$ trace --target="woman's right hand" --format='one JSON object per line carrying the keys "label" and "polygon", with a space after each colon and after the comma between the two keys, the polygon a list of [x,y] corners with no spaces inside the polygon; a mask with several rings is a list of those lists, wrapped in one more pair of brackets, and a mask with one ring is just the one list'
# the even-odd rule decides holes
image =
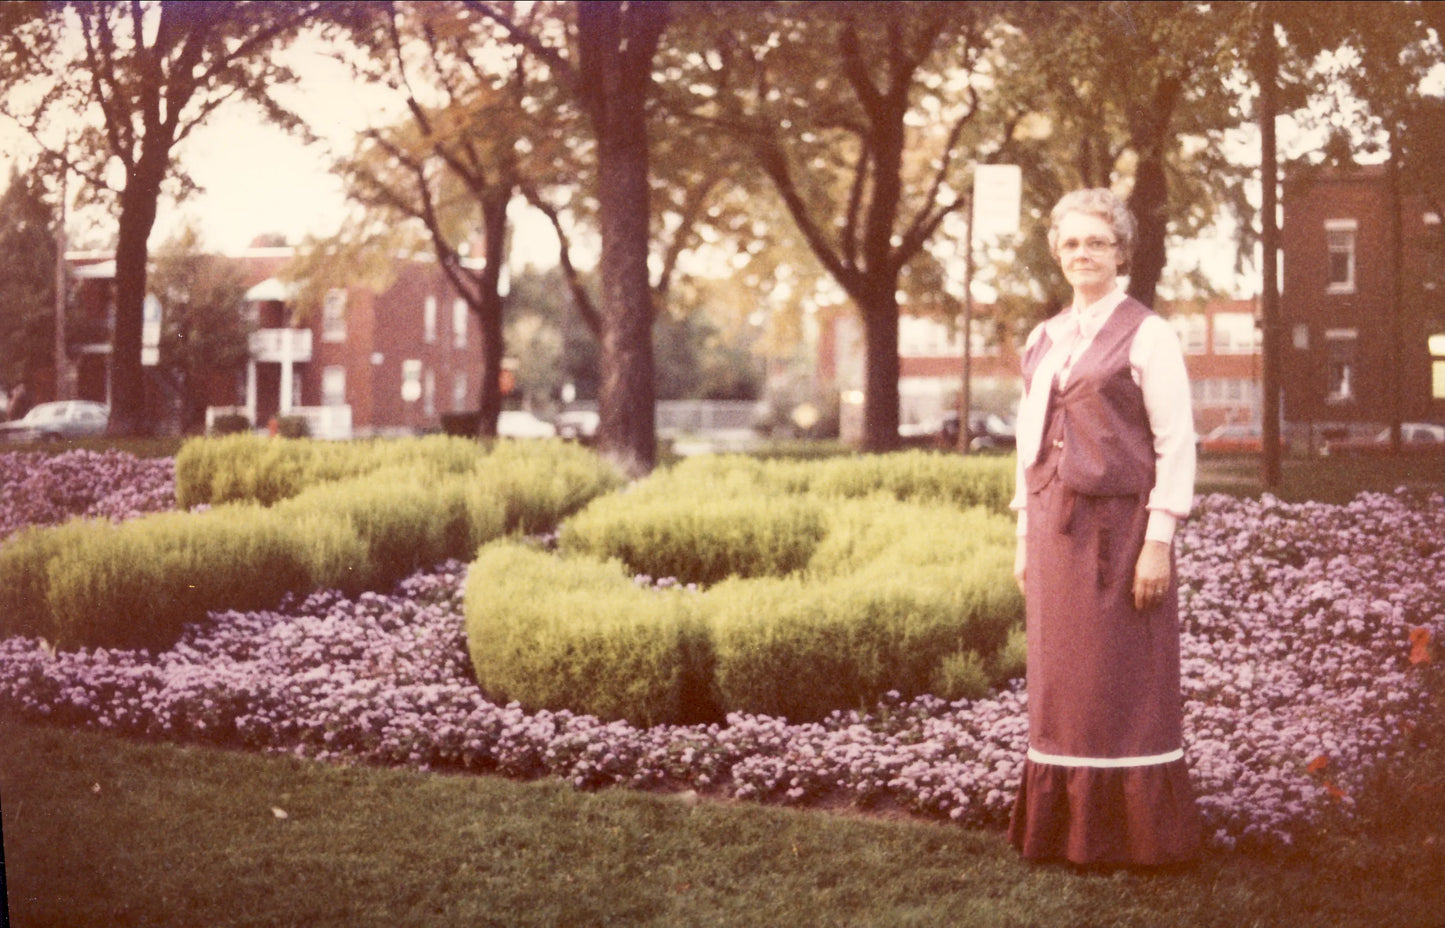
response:
{"label": "woman's right hand", "polygon": [[1016,552],[1013,571],[1016,582],[1021,593],[1026,593],[1025,586],[1026,558],[1026,537],[1020,534],[1017,538]]}

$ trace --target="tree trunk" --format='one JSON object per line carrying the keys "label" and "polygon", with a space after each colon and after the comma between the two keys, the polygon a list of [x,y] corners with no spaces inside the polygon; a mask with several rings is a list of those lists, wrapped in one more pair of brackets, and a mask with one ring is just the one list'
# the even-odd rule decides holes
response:
{"label": "tree trunk", "polygon": [[148,434],[152,429],[145,407],[144,372],[141,361],[143,310],[147,281],[148,239],[156,218],[158,197],[164,169],[156,170],[149,163],[152,159],[142,159],[140,166],[129,178],[121,197],[116,257],[114,326],[110,361],[109,434],[123,436]]}
{"label": "tree trunk", "polygon": [[482,354],[482,381],[479,393],[480,420],[477,433],[484,437],[495,437],[502,404],[501,381],[505,351],[504,336],[505,302],[500,292],[500,274],[506,251],[507,208],[512,196],[512,188],[503,185],[482,202],[485,243],[485,266],[479,282],[477,300],[471,307],[479,326]]}
{"label": "tree trunk", "polygon": [[635,478],[651,471],[656,463],[655,379],[652,337],[653,309],[649,270],[650,195],[646,108],[652,84],[651,63],[667,19],[665,4],[643,2],[592,2],[578,5],[579,74],[583,100],[597,139],[599,223],[602,241],[601,267],[602,369],[599,390],[599,450]]}
{"label": "tree trunk", "polygon": [[1165,245],[1166,240],[1168,195],[1167,179],[1162,158],[1157,153],[1153,156],[1142,158],[1137,165],[1134,187],[1128,199],[1128,205],[1137,222],[1136,239],[1128,294],[1151,308],[1154,304],[1157,288],[1167,259]]}
{"label": "tree trunk", "polygon": [[899,448],[900,363],[899,354],[899,311],[895,289],[890,280],[885,288],[872,280],[871,292],[859,308],[864,337],[864,395],[862,449],[868,452],[884,452]]}

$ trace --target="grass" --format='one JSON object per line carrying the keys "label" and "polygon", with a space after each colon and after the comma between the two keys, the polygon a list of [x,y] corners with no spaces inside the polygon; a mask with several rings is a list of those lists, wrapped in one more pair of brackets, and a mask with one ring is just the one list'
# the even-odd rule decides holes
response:
{"label": "grass", "polygon": [[940,824],[617,791],[584,794],[562,784],[321,764],[203,747],[139,743],[104,734],[5,721],[0,724],[0,787],[12,926],[404,926],[799,926],[1279,926],[1440,926],[1445,918],[1445,712],[1440,712],[1412,761],[1373,785],[1356,821],[1334,823],[1308,848],[1271,856],[1210,853],[1193,869],[1167,872],[1087,872],[1021,863],[999,833]]}

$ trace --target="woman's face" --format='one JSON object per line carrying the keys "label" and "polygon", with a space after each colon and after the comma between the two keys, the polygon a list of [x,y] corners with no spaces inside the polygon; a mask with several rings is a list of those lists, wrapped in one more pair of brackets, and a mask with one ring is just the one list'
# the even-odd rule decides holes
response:
{"label": "woman's face", "polygon": [[1091,302],[1101,298],[1113,290],[1116,285],[1118,258],[1117,240],[1109,223],[1100,217],[1088,213],[1070,212],[1063,216],[1058,227],[1056,255],[1065,276],[1077,295]]}

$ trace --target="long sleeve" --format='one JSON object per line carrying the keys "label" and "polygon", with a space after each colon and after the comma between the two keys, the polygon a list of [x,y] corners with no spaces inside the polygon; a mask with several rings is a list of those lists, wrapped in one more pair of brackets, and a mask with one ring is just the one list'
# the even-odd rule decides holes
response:
{"label": "long sleeve", "polygon": [[1130,366],[1142,390],[1152,433],[1156,463],[1155,485],[1146,504],[1151,512],[1145,538],[1171,542],[1177,521],[1187,516],[1192,506],[1197,465],[1191,391],[1182,351],[1176,333],[1161,317],[1151,315],[1140,326],[1130,349]]}

